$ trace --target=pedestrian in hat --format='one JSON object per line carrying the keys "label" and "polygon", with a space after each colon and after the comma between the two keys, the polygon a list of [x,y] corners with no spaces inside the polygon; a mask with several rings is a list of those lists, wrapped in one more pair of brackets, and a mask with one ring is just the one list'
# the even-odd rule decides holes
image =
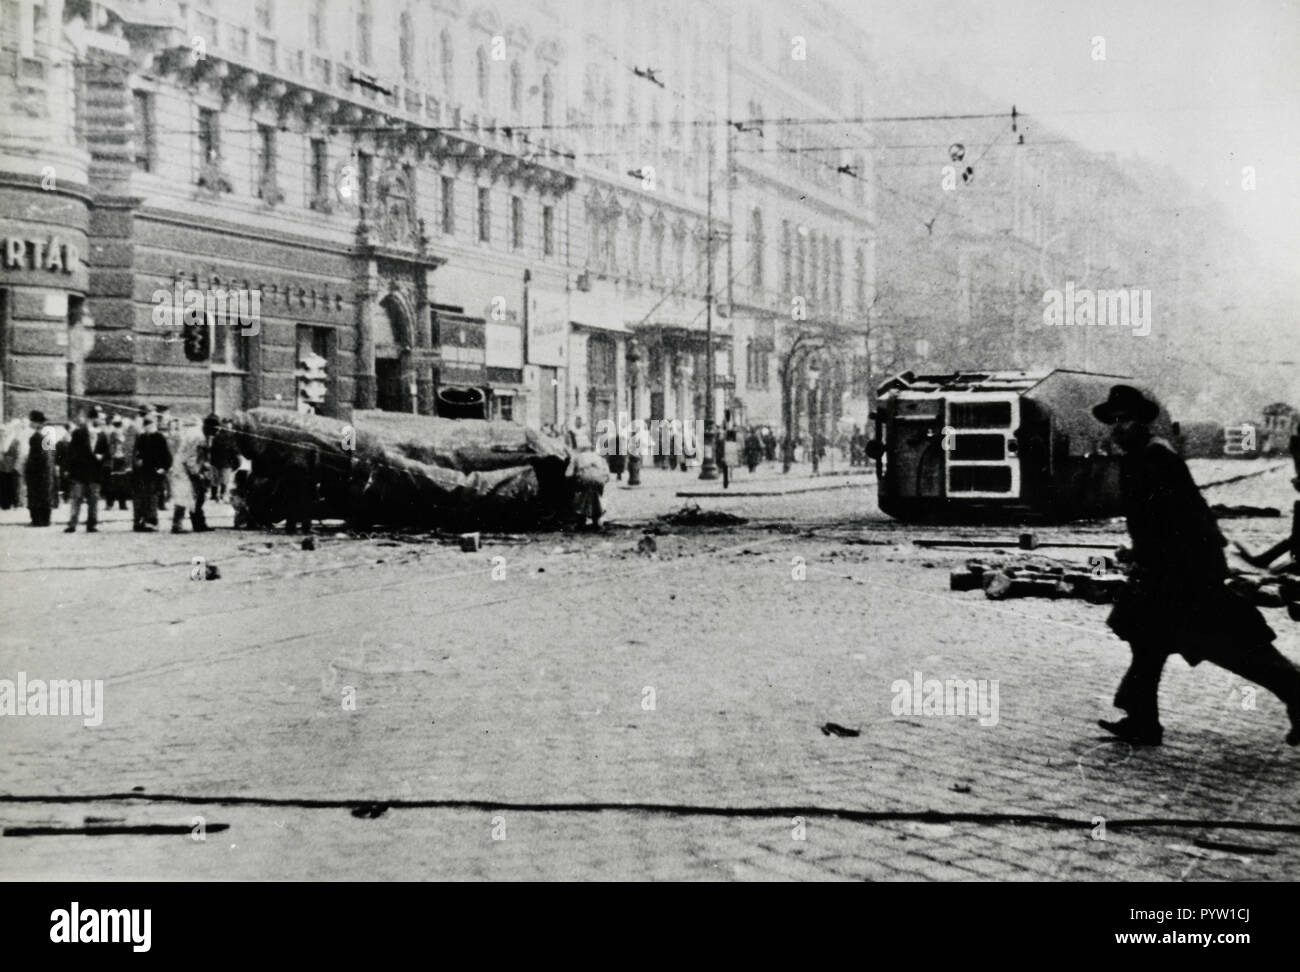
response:
{"label": "pedestrian in hat", "polygon": [[107,508],[111,509],[115,502],[119,504],[121,510],[125,510],[131,494],[130,478],[131,476],[130,459],[134,436],[128,432],[128,428],[120,414],[114,414],[106,431],[109,446],[108,475],[104,494]]}
{"label": "pedestrian in hat", "polygon": [[160,489],[159,482],[165,479],[173,461],[166,439],[157,429],[157,420],[153,414],[146,414],[142,419],[141,432],[136,436],[132,453],[133,483],[133,529],[137,532],[155,532],[158,525],[158,508],[157,501]]}
{"label": "pedestrian in hat", "polygon": [[1131,575],[1107,622],[1131,646],[1132,661],[1120,684],[1113,703],[1128,714],[1119,721],[1099,720],[1102,728],[1135,745],[1160,745],[1164,733],[1158,717],[1157,693],[1163,668],[1169,654],[1180,653],[1193,667],[1206,659],[1272,691],[1286,703],[1292,726],[1285,740],[1292,745],[1300,744],[1300,670],[1273,646],[1275,635],[1253,604],[1227,588],[1226,541],[1186,465],[1169,443],[1153,434],[1152,425],[1161,412],[1158,404],[1133,386],[1115,385],[1104,402],[1093,408],[1094,417],[1111,427],[1110,437],[1122,452],[1120,480],[1122,502],[1131,539]]}
{"label": "pedestrian in hat", "polygon": [[32,526],[45,527],[50,525],[54,487],[53,436],[46,431],[46,416],[39,410],[32,410],[28,417],[33,431],[28,442],[29,449],[24,468],[27,502]]}
{"label": "pedestrian in hat", "polygon": [[68,449],[68,474],[71,485],[70,492],[71,513],[65,532],[75,533],[83,501],[88,505],[86,533],[97,532],[98,505],[109,453],[108,438],[98,426],[97,421],[101,413],[96,409],[88,413],[82,409],[77,416],[77,426],[72,432]]}

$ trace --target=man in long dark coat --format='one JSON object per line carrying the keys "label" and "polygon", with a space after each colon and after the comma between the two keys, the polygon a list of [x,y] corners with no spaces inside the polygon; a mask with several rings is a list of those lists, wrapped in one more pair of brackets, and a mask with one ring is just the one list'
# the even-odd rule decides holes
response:
{"label": "man in long dark coat", "polygon": [[29,441],[29,449],[24,468],[27,503],[31,519],[30,525],[40,527],[50,525],[55,472],[53,458],[53,441],[45,434],[46,417],[40,410],[30,412],[29,418],[33,431]]}
{"label": "man in long dark coat", "polygon": [[1108,400],[1092,409],[1096,418],[1112,427],[1111,438],[1122,450],[1121,491],[1132,546],[1130,578],[1107,623],[1132,649],[1132,661],[1113,700],[1128,716],[1117,722],[1101,720],[1099,725],[1132,744],[1160,745],[1163,732],[1158,716],[1157,693],[1164,664],[1170,654],[1179,653],[1193,666],[1206,659],[1274,692],[1287,706],[1292,726],[1285,740],[1293,746],[1300,742],[1300,670],[1273,647],[1274,634],[1253,604],[1226,588],[1227,566],[1223,551],[1226,541],[1182,459],[1167,442],[1152,435],[1151,424],[1159,414],[1159,406],[1133,387],[1118,384],[1111,389]]}
{"label": "man in long dark coat", "polygon": [[157,421],[152,414],[146,414],[142,421],[142,430],[136,437],[132,456],[133,478],[133,515],[135,532],[155,532],[158,524],[158,512],[157,499],[160,481],[165,480],[173,460],[166,438],[157,430]]}

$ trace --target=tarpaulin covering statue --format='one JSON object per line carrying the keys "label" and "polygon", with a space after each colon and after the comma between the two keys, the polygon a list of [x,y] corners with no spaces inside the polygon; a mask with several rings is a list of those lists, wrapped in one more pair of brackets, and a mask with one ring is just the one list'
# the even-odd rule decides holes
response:
{"label": "tarpaulin covering statue", "polygon": [[582,471],[576,457],[560,442],[511,422],[448,419],[372,411],[356,412],[351,423],[282,409],[259,408],[237,414],[234,423],[240,452],[252,465],[239,490],[248,524],[267,527],[283,520],[292,528],[296,520],[339,518],[358,529],[375,525],[466,530],[528,529],[570,525],[597,478]]}

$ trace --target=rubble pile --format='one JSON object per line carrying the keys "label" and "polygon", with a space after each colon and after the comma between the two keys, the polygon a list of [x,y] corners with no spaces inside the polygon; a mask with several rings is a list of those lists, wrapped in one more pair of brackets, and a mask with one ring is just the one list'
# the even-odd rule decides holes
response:
{"label": "rubble pile", "polygon": [[[967,561],[964,568],[950,572],[950,591],[983,590],[987,598],[997,600],[1022,597],[1081,598],[1095,604],[1112,603],[1127,580],[1127,567],[1110,557],[1092,557],[1089,566],[1041,556],[1026,556],[998,559],[972,559]],[[1292,620],[1300,620],[1300,576],[1287,573],[1263,573],[1232,569],[1226,586],[1259,607],[1286,608]]]}
{"label": "rubble pile", "polygon": [[714,510],[704,511],[697,503],[688,503],[678,511],[661,515],[657,518],[663,522],[678,526],[720,526],[739,525],[748,522],[746,518],[721,511]]}
{"label": "rubble pile", "polygon": [[1021,597],[1081,598],[1093,603],[1111,603],[1127,579],[1123,568],[1108,557],[1095,557],[1091,566],[1039,556],[999,560],[973,559],[966,562],[965,569],[950,573],[950,589],[956,591],[983,590],[987,598],[996,600]]}
{"label": "rubble pile", "polygon": [[1259,607],[1286,607],[1293,620],[1300,620],[1300,577],[1285,573],[1261,573],[1233,570],[1227,586]]}

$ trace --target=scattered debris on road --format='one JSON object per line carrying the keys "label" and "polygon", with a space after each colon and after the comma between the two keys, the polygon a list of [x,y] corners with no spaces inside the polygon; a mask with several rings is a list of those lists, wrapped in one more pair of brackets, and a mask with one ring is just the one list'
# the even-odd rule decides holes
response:
{"label": "scattered debris on road", "polygon": [[829,736],[833,735],[839,737],[857,737],[861,735],[860,730],[850,728],[831,722],[827,722],[820,728],[823,735]]}
{"label": "scattered debris on road", "polygon": [[1258,607],[1288,607],[1288,612],[1294,620],[1300,613],[1300,578],[1291,575],[1269,573],[1263,574],[1238,570],[1233,570],[1227,584],[1229,588],[1248,599]]}
{"label": "scattered debris on road", "polygon": [[688,503],[676,512],[661,515],[658,519],[663,522],[679,526],[723,526],[740,525],[748,522],[747,518],[716,510],[705,511],[696,503]]}
{"label": "scattered debris on road", "polygon": [[1110,603],[1126,581],[1126,573],[1109,558],[1095,558],[1091,566],[1037,556],[1003,561],[969,560],[964,569],[950,573],[950,591],[965,591],[982,589],[989,599],[997,600],[1020,597],[1081,598],[1092,603]]}
{"label": "scattered debris on road", "polygon": [[1246,505],[1235,505],[1215,504],[1209,507],[1216,518],[1221,519],[1264,517],[1281,517],[1281,512],[1278,508],[1270,507],[1261,507]]}

